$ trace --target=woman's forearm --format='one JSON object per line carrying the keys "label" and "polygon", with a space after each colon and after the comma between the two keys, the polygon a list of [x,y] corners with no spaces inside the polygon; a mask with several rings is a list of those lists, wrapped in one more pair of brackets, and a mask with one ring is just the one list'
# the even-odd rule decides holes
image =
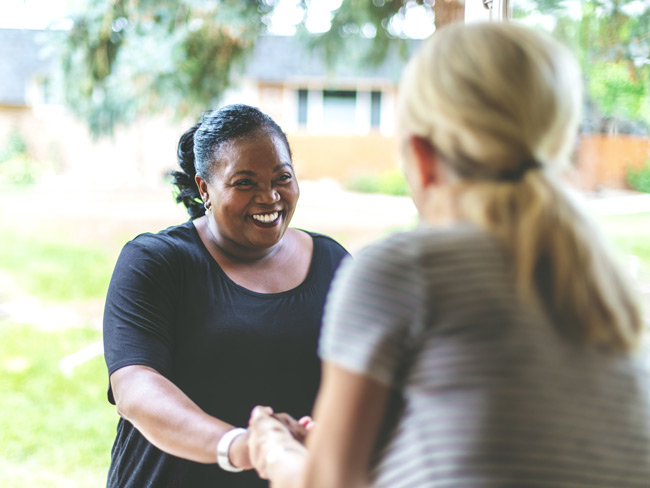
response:
{"label": "woman's forearm", "polygon": [[[148,441],[165,452],[186,459],[202,463],[217,463],[217,445],[222,435],[233,427],[209,415],[202,410],[174,384],[154,370],[143,366],[128,366],[114,372],[111,376],[111,383],[119,414],[134,425]],[[233,465],[244,468],[250,468],[246,441],[243,434],[233,442],[230,452],[230,460]]]}

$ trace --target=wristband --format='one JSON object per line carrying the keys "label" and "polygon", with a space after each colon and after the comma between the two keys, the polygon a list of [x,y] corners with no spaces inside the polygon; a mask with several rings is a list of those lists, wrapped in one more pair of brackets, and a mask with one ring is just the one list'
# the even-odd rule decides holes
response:
{"label": "wristband", "polygon": [[235,438],[246,432],[246,429],[240,428],[235,428],[226,432],[219,441],[217,447],[217,463],[221,469],[231,472],[240,472],[244,470],[242,468],[238,468],[232,465],[229,459],[229,450]]}

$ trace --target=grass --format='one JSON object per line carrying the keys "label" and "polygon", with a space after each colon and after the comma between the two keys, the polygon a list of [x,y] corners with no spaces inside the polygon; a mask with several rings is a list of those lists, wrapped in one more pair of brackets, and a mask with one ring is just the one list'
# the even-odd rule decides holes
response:
{"label": "grass", "polygon": [[90,327],[48,331],[32,325],[3,321],[0,325],[0,390],[3,394],[0,418],[0,478],[6,488],[57,487],[76,488],[105,485],[110,450],[117,418],[115,409],[106,402],[107,375],[102,357],[97,357],[79,366],[68,377],[59,370],[59,359],[101,338],[101,332]]}
{"label": "grass", "polygon": [[601,217],[600,221],[606,234],[611,238],[616,248],[624,254],[631,254],[636,256],[639,260],[639,278],[648,283],[650,282],[650,213],[642,213],[638,214]]}
{"label": "grass", "polygon": [[[78,366],[67,376],[60,371],[59,360],[101,339],[101,331],[88,321],[77,327],[47,328],[0,318],[0,389],[3,393],[0,411],[0,479],[4,488],[53,487],[78,488],[105,485],[111,447],[118,418],[114,408],[106,401],[107,375],[103,356],[96,357]],[[34,233],[30,231],[2,228],[0,243],[0,273],[4,285],[11,288],[3,293],[10,301],[26,295],[46,304],[67,304],[72,306],[89,301],[103,300],[115,259],[108,246],[71,244],[72,238],[63,231]]]}
{"label": "grass", "polygon": [[[77,488],[104,485],[117,418],[115,408],[106,401],[107,376],[103,359],[98,357],[80,365],[68,376],[58,369],[61,358],[101,339],[101,332],[90,323],[77,327],[67,327],[56,330],[0,318],[0,390],[2,394],[2,405],[0,409],[0,479],[4,488],[53,487]],[[9,229],[0,229],[0,271],[19,287],[20,291],[45,302],[74,304],[78,302],[103,299],[115,258],[115,242],[72,244],[64,232],[21,232]],[[650,279],[650,213],[601,219],[606,232],[623,254],[635,254],[641,260],[641,274]],[[338,235],[340,239],[345,243],[345,235]]]}
{"label": "grass", "polygon": [[97,299],[105,295],[115,259],[109,252],[99,248],[71,244],[65,237],[55,233],[45,233],[41,235],[24,234],[5,227],[2,231],[3,236],[0,240],[0,270],[9,275],[17,287],[33,297],[46,301],[60,302],[65,301]]}

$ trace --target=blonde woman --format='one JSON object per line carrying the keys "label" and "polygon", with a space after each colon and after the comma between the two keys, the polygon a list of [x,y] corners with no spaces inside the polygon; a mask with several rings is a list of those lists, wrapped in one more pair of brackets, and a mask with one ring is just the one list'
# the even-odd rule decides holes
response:
{"label": "blonde woman", "polygon": [[372,485],[381,487],[646,488],[650,485],[650,375],[640,347],[644,327],[632,284],[621,272],[591,224],[563,189],[557,175],[568,160],[575,139],[581,103],[579,68],[568,51],[550,38],[514,24],[457,25],[445,27],[431,37],[409,65],[402,81],[398,128],[403,148],[404,169],[423,225],[415,231],[398,234],[367,248],[337,274],[326,308],[320,351],[325,368],[314,412],[315,426],[303,448],[264,406],[255,408],[251,418],[252,434],[249,446],[254,467],[276,487],[299,486],[337,488]]}

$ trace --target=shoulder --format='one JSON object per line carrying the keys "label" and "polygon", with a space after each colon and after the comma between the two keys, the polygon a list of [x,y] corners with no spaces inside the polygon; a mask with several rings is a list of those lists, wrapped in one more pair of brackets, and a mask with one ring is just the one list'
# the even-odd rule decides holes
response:
{"label": "shoulder", "polygon": [[418,256],[440,253],[454,252],[459,253],[473,252],[477,248],[499,248],[498,243],[491,235],[469,224],[457,224],[452,226],[436,228],[432,227],[422,227],[409,231],[400,232],[369,246],[363,252],[378,254],[390,254]]}
{"label": "shoulder", "polygon": [[392,268],[406,270],[410,268],[421,268],[435,263],[448,262],[452,260],[483,259],[492,253],[501,253],[501,247],[493,237],[471,225],[461,224],[442,228],[423,227],[413,230],[396,233],[372,244],[361,250],[355,257],[359,267],[371,266],[380,269]]}
{"label": "shoulder", "polygon": [[295,229],[305,233],[311,237],[314,245],[314,255],[323,254],[329,256],[335,260],[339,261],[349,254],[347,250],[339,243],[334,239],[326,235],[309,231],[299,229]]}
{"label": "shoulder", "polygon": [[190,221],[179,225],[171,226],[156,233],[147,232],[138,235],[126,244],[129,245],[135,245],[139,247],[147,247],[163,249],[166,248],[180,247],[194,243],[195,241],[193,233],[195,233],[193,223]]}
{"label": "shoulder", "polygon": [[322,234],[310,231],[300,230],[312,237],[315,245],[317,245],[328,248],[339,250],[344,253],[348,253],[347,252],[344,247],[334,239],[332,237]]}
{"label": "shoulder", "polygon": [[169,227],[156,233],[142,233],[126,243],[122,251],[122,257],[132,257],[136,258],[148,257],[157,261],[170,259],[172,257],[177,257],[188,250],[196,247],[195,231],[191,221],[182,224]]}

